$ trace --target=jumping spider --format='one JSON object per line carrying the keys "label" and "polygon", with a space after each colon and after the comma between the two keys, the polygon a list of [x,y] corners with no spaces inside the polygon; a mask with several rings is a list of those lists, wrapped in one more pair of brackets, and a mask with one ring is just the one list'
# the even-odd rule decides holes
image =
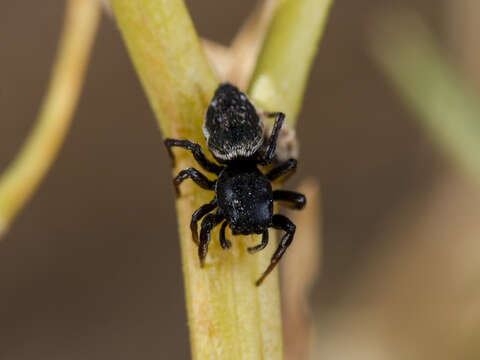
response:
{"label": "jumping spider", "polygon": [[[219,85],[206,112],[203,131],[209,150],[220,165],[208,160],[199,145],[190,141],[167,138],[165,144],[173,161],[174,159],[171,147],[181,147],[191,151],[195,159],[206,171],[216,174],[218,178],[212,182],[195,168],[184,169],[174,178],[173,182],[178,196],[179,192],[178,186],[189,177],[200,187],[216,192],[213,200],[197,209],[192,216],[190,226],[194,242],[198,245],[198,255],[203,268],[210,240],[210,233],[213,228],[221,223],[220,236],[220,244],[224,250],[232,246],[225,236],[225,230],[228,225],[234,235],[262,234],[261,244],[248,248],[249,253],[254,253],[265,248],[268,242],[268,228],[272,227],[286,231],[271,259],[271,263],[256,283],[257,287],[274,268],[292,241],[296,227],[287,217],[279,214],[273,214],[273,201],[281,201],[293,209],[302,209],[306,203],[305,196],[297,192],[282,190],[272,190],[271,182],[296,170],[297,160],[293,158],[279,164],[264,175],[257,167],[271,164],[275,157],[277,139],[285,117],[283,113],[266,113],[268,117],[276,118],[270,138],[264,137],[263,123],[258,115],[256,110],[245,94],[229,83]],[[199,242],[197,224],[203,217]],[[215,208],[219,208],[215,213],[211,213]]]}

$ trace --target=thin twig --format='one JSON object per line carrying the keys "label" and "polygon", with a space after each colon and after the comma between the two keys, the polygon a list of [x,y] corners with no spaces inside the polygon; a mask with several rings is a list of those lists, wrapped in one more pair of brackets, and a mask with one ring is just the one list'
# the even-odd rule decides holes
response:
{"label": "thin twig", "polygon": [[64,27],[55,64],[53,70],[48,91],[43,103],[35,125],[24,144],[20,152],[0,179],[0,235],[5,232],[10,223],[32,195],[52,164],[62,144],[74,113],[82,87],[88,60],[100,16],[100,8],[97,0],[69,0],[67,4]]}
{"label": "thin twig", "polygon": [[460,164],[480,181],[480,133],[478,122],[480,115],[480,102],[472,84],[448,61],[448,57],[440,47],[432,34],[419,15],[414,12],[405,9],[389,15],[384,14],[382,18],[371,31],[371,45],[375,59],[393,83],[397,91],[408,107],[412,109],[421,123],[435,142],[442,147],[455,163]]}

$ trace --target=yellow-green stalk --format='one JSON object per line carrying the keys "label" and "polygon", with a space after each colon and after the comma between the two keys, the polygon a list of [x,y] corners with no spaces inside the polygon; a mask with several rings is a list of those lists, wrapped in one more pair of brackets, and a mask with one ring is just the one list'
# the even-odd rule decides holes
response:
{"label": "yellow-green stalk", "polygon": [[443,52],[432,34],[416,13],[404,10],[388,16],[384,14],[371,33],[371,41],[374,57],[392,82],[401,97],[417,116],[421,123],[435,142],[443,148],[452,159],[463,167],[478,180],[480,175],[480,102],[473,85],[469,83],[451,63],[446,52]]}
{"label": "yellow-green stalk", "polygon": [[48,91],[33,129],[19,153],[0,179],[0,236],[7,228],[12,220],[32,195],[54,161],[69,127],[79,96],[83,83],[86,68],[100,16],[100,7],[97,0],[69,0],[67,3],[64,27],[55,64],[53,70]]}
{"label": "yellow-green stalk", "polygon": [[[245,251],[248,239],[235,238],[229,251],[221,250],[217,236],[214,231],[205,267],[200,269],[196,246],[192,240],[189,224],[191,215],[198,207],[212,199],[213,194],[197,187],[188,181],[181,186],[182,195],[177,201],[177,208],[192,355],[194,359],[280,359],[282,350],[278,278],[273,274],[261,288],[255,287],[254,282],[268,264],[270,251],[253,256]],[[131,57],[156,116],[164,137],[188,139],[205,145],[201,130],[205,110],[218,83],[204,55],[190,18],[182,1],[178,0],[161,1],[147,0],[133,2],[128,0],[112,0],[111,4]],[[175,152],[177,156],[176,170],[196,165],[190,153],[180,150]],[[172,238],[161,241],[177,241]]]}
{"label": "yellow-green stalk", "polygon": [[290,126],[294,126],[301,105],[306,84],[311,66],[321,38],[325,28],[326,22],[333,0],[279,0],[272,23],[267,33],[248,92],[257,105],[266,110],[283,112],[287,115],[286,120]]}

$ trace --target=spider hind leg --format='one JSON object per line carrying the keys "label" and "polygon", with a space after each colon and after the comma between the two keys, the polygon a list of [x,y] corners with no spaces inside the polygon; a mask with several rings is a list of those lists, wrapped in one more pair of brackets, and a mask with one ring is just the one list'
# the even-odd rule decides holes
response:
{"label": "spider hind leg", "polygon": [[276,229],[280,229],[285,231],[285,233],[281,240],[279,245],[277,249],[273,255],[270,264],[260,278],[256,282],[256,286],[258,286],[263,282],[267,275],[269,275],[278,263],[288,247],[291,243],[293,239],[296,228],[294,224],[286,217],[282,215],[277,214],[272,217],[272,226]]}
{"label": "spider hind leg", "polygon": [[269,238],[268,230],[265,230],[262,235],[262,240],[260,244],[252,247],[247,248],[247,251],[252,254],[264,249],[267,246]]}
{"label": "spider hind leg", "polygon": [[306,197],[302,194],[297,192],[286,190],[275,190],[273,193],[273,197],[274,201],[280,201],[284,205],[292,209],[300,210],[304,208],[306,204]]}

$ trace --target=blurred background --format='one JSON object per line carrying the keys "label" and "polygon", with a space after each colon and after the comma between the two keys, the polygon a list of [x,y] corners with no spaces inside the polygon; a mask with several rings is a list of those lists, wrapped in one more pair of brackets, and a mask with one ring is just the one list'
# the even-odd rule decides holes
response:
{"label": "blurred background", "polygon": [[[316,323],[315,359],[478,359],[480,355],[480,262],[480,195],[478,178],[435,137],[436,132],[423,123],[419,114],[400,97],[373,54],[368,35],[377,19],[398,6],[410,7],[422,17],[449,59],[475,90],[480,85],[479,8],[477,0],[379,0],[335,1],[311,75],[297,129],[301,147],[298,173],[286,186],[294,189],[304,177],[318,178],[322,189],[323,236],[321,273],[316,281],[311,296],[312,317]],[[0,359],[16,360],[25,359],[186,359],[190,357],[170,166],[157,126],[112,19],[104,15],[96,41],[83,94],[64,147],[45,181],[0,244]],[[33,123],[47,83],[62,23],[64,0],[48,1],[0,1],[0,169],[4,169],[20,148]],[[187,3],[200,35],[227,45],[256,1],[191,0]]]}

